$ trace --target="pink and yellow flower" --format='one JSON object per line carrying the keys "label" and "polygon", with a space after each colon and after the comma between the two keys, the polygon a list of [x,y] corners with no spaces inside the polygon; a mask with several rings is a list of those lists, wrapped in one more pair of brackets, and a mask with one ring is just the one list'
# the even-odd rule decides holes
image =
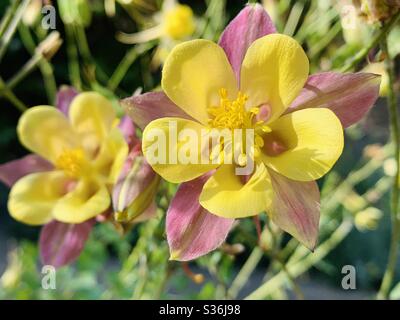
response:
{"label": "pink and yellow flower", "polygon": [[17,128],[19,139],[26,148],[51,163],[53,167],[51,171],[30,174],[17,181],[11,189],[8,205],[11,216],[17,220],[32,225],[42,225],[54,219],[61,222],[77,224],[88,220],[104,212],[110,207],[111,201],[109,189],[115,182],[128,152],[128,146],[121,131],[116,127],[117,119],[111,103],[105,98],[97,93],[90,92],[77,95],[72,101],[67,118],[60,110],[50,106],[38,106],[30,109],[22,115]]}
{"label": "pink and yellow flower", "polygon": [[[0,180],[11,187],[8,205],[11,216],[17,220],[30,225],[44,225],[41,231],[39,242],[41,255],[43,263],[59,267],[71,263],[79,256],[88,238],[96,219],[100,221],[103,216],[110,217],[113,209],[117,218],[125,213],[126,217],[123,221],[129,223],[142,221],[154,215],[155,211],[153,200],[158,184],[159,178],[141,158],[140,149],[140,140],[136,137],[135,128],[129,118],[118,119],[110,102],[98,93],[88,92],[79,94],[72,88],[61,88],[57,96],[57,108],[46,106],[33,107],[23,114],[18,125],[18,133],[21,143],[33,153],[23,158],[0,166]],[[146,193],[146,200],[139,196]]]}
{"label": "pink and yellow flower", "polygon": [[[233,219],[256,215],[266,211],[273,222],[311,249],[315,247],[318,238],[319,208],[319,191],[315,181],[327,173],[333,166],[341,154],[343,147],[343,128],[355,123],[371,108],[378,96],[379,76],[365,73],[350,74],[326,73],[309,76],[309,62],[302,48],[294,39],[277,33],[269,17],[260,5],[249,5],[234,19],[222,34],[219,45],[206,40],[193,40],[176,46],[165,62],[162,78],[163,93],[151,93],[125,100],[129,112],[135,122],[144,128],[143,139],[143,154],[150,159],[149,148],[153,142],[150,132],[154,129],[163,131],[169,142],[169,121],[176,121],[178,130],[189,128],[199,133],[201,129],[255,129],[254,151],[235,160],[235,164],[194,164],[152,163],[153,169],[165,179],[175,183],[182,183],[167,213],[167,233],[172,259],[189,260],[213,250],[223,242],[232,225]],[[235,167],[244,165],[250,156],[256,165],[253,173],[245,179],[235,174]]]}

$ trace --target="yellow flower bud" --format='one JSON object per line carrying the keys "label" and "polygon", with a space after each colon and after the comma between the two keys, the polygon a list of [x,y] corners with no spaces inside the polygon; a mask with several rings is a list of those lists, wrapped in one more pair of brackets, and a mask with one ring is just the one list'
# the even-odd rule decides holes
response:
{"label": "yellow flower bud", "polygon": [[189,6],[185,5],[178,5],[166,12],[164,19],[164,28],[166,34],[170,37],[176,40],[183,39],[193,34],[195,27],[195,23],[192,10]]}

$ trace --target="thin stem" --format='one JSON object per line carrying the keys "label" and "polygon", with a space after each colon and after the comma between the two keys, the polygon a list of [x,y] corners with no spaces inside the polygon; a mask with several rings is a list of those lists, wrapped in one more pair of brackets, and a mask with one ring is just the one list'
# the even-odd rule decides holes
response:
{"label": "thin stem", "polygon": [[96,78],[104,84],[108,82],[108,76],[95,62],[90,49],[87,37],[85,31],[84,27],[80,26],[81,25],[77,25],[73,27],[74,32],[77,46],[85,64],[91,70],[93,70],[94,79],[89,76],[89,80],[92,84],[97,81]]}
{"label": "thin stem", "polygon": [[365,47],[360,51],[356,55],[350,62],[350,63],[343,68],[342,68],[341,72],[346,72],[350,71],[356,67],[361,61],[365,59],[365,58],[371,50],[377,46],[387,35],[395,25],[397,22],[400,16],[400,9],[380,30],[375,36],[369,44],[369,45]]}
{"label": "thin stem", "polygon": [[[328,239],[317,248],[314,253],[309,253],[305,258],[298,262],[287,264],[287,270],[292,277],[295,278],[299,276],[306,271],[312,266],[323,259],[326,255],[342,241],[349,233],[352,229],[352,223],[346,219],[341,224]],[[280,287],[287,276],[287,273],[283,270],[273,277],[245,298],[245,299],[250,300],[264,299],[267,296],[272,293]]]}
{"label": "thin stem", "polygon": [[66,24],[65,26],[66,40],[68,60],[68,65],[70,80],[72,84],[77,90],[81,90],[82,88],[82,83],[80,73],[79,59],[78,55],[78,51],[75,45],[74,44],[74,39],[73,30],[72,30],[70,25]]}
{"label": "thin stem", "polygon": [[301,289],[297,283],[295,278],[287,268],[287,263],[280,256],[280,243],[278,234],[274,230],[270,225],[271,221],[268,222],[270,223],[266,223],[266,230],[272,235],[273,243],[273,250],[265,252],[271,257],[272,261],[277,263],[286,276],[286,277],[289,282],[295,296],[300,300],[304,300],[304,295]]}
{"label": "thin stem", "polygon": [[286,263],[278,258],[276,260],[280,266],[283,272],[285,273],[288,280],[289,281],[294,293],[298,300],[304,300],[305,298],[304,294],[296,281],[295,277],[293,277],[291,273],[287,267]]}
{"label": "thin stem", "polygon": [[228,291],[228,297],[232,299],[236,298],[238,294],[242,289],[257,266],[264,254],[263,250],[258,246],[253,249],[250,255],[233,281]]}
{"label": "thin stem", "polygon": [[[44,58],[43,55],[39,54],[34,54],[36,55],[32,56],[30,60],[21,68],[17,74],[16,74],[7,82],[6,87],[10,90],[11,90],[35,69],[38,65]],[[0,96],[4,94],[5,89],[1,89],[3,90],[0,90]]]}
{"label": "thin stem", "polygon": [[298,1],[300,2],[296,2],[291,10],[284,29],[283,34],[285,34],[291,36],[295,33],[297,27],[305,6],[305,2],[304,2]]}
{"label": "thin stem", "polygon": [[310,49],[310,59],[312,59],[315,57],[329,45],[340,31],[341,31],[342,26],[340,21],[337,21],[334,25],[318,43]]}
{"label": "thin stem", "polygon": [[31,0],[24,0],[20,5],[13,16],[1,39],[0,44],[0,61],[1,61],[12,38],[15,32],[30,1]]}
{"label": "thin stem", "polygon": [[0,26],[0,38],[2,38],[12,19],[16,10],[17,10],[20,0],[14,0],[9,7],[8,7],[6,12],[1,21]]}
{"label": "thin stem", "polygon": [[399,192],[400,170],[400,140],[399,113],[397,107],[397,95],[394,88],[395,74],[393,61],[390,59],[387,42],[387,37],[382,42],[382,51],[385,56],[385,67],[388,74],[389,82],[388,88],[389,87],[387,100],[390,118],[391,138],[394,144],[394,154],[396,161],[396,172],[393,183],[391,199],[391,213],[392,227],[391,240],[388,259],[388,263],[381,285],[378,295],[378,299],[387,299],[393,281],[397,260],[399,246],[400,230],[400,218],[398,217],[399,203]]}
{"label": "thin stem", "polygon": [[18,110],[21,112],[23,112],[27,110],[28,109],[26,105],[16,97],[13,93],[6,85],[1,77],[0,78],[0,92],[2,92],[4,97],[12,103],[16,108]]}
{"label": "thin stem", "polygon": [[[55,79],[52,66],[47,60],[43,59],[39,64],[39,68],[42,74],[48,100],[50,104],[54,103],[57,90],[56,80]],[[21,39],[26,49],[33,55],[35,54],[35,50],[36,46],[35,42],[28,28],[24,24],[20,24],[18,28]]]}
{"label": "thin stem", "polygon": [[136,46],[129,50],[124,57],[109,80],[107,85],[110,90],[114,91],[119,85],[131,66],[140,55],[146,52],[155,46],[154,42],[147,44]]}

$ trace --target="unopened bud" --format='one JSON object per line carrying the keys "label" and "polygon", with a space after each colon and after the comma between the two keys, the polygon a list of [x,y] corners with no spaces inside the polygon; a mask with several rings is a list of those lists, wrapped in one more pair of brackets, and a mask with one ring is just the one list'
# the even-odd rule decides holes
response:
{"label": "unopened bud", "polygon": [[355,222],[355,226],[361,231],[370,230],[375,230],[377,227],[380,220],[382,216],[382,212],[378,209],[373,207],[370,207],[366,209],[361,211],[356,214],[354,222]]}
{"label": "unopened bud", "polygon": [[92,17],[90,6],[88,0],[58,0],[58,5],[59,11],[61,18],[65,24],[73,24],[80,25],[86,27],[90,25]]}
{"label": "unopened bud", "polygon": [[36,49],[36,52],[41,55],[47,60],[49,60],[54,56],[61,46],[63,41],[60,37],[60,33],[57,31],[53,31],[47,36],[45,40],[42,41]]}
{"label": "unopened bud", "polygon": [[160,179],[158,175],[154,172],[141,153],[137,151],[131,153],[126,161],[113,191],[113,199],[114,217],[117,222],[129,222],[137,218],[146,211],[152,203],[158,187]]}
{"label": "unopened bud", "polygon": [[28,26],[32,26],[38,19],[41,13],[42,4],[42,0],[31,0],[23,15],[22,20],[23,23]]}

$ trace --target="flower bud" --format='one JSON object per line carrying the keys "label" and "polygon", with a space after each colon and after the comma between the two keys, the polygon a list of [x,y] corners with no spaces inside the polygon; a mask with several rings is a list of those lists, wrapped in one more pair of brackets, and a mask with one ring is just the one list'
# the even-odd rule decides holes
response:
{"label": "flower bud", "polygon": [[135,149],[131,152],[126,161],[113,191],[113,201],[114,217],[117,222],[131,222],[132,220],[137,218],[149,208],[153,201],[160,180],[158,175],[154,172],[149,164],[148,164],[138,148]]}
{"label": "flower bud", "polygon": [[370,207],[357,213],[354,220],[356,228],[361,231],[370,230],[374,230],[377,228],[379,221],[380,220],[382,216],[382,212],[378,209],[373,207]]}
{"label": "flower bud", "polygon": [[22,18],[22,22],[27,26],[33,26],[40,16],[41,14],[42,4],[42,0],[32,0],[27,7],[24,13]]}
{"label": "flower bud", "polygon": [[61,46],[63,41],[60,37],[60,33],[57,31],[53,31],[47,36],[45,40],[42,41],[36,49],[36,52],[41,55],[47,60],[49,60],[54,56]]}
{"label": "flower bud", "polygon": [[80,25],[86,27],[90,25],[92,17],[92,15],[89,2],[86,0],[73,0],[75,1],[67,0],[58,0],[59,13],[62,19],[65,24],[73,24]]}

